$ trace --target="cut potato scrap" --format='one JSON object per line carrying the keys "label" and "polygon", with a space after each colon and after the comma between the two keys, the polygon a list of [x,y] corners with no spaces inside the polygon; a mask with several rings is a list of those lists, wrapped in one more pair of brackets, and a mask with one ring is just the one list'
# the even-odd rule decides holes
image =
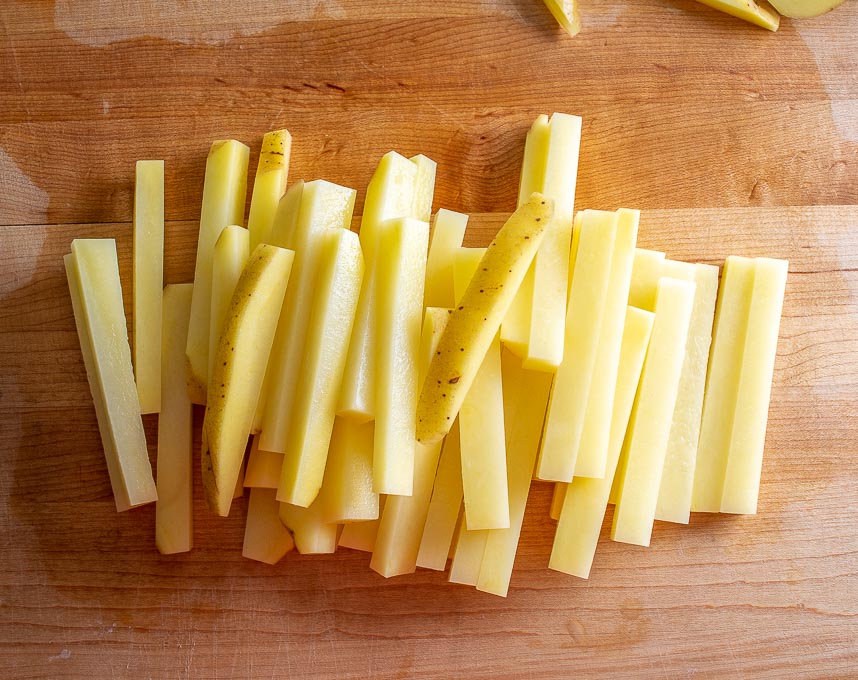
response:
{"label": "cut potato scrap", "polygon": [[551,374],[525,370],[517,357],[507,350],[503,355],[503,376],[504,418],[506,426],[507,465],[510,527],[505,529],[493,529],[489,531],[476,585],[478,590],[505,597],[507,594],[538,450],[552,379]]}
{"label": "cut potato scrap", "polygon": [[[462,479],[464,498],[465,526],[470,530],[509,528],[509,508],[506,463],[506,444],[500,339],[496,336],[485,356],[470,389],[464,399],[459,414]],[[454,286],[457,302],[461,299],[484,256],[485,249],[462,248],[457,252],[454,265]]]}
{"label": "cut potato scrap", "polygon": [[450,553],[463,499],[459,426],[458,418],[443,443],[426,520],[418,552],[417,566],[430,569],[444,571]]}
{"label": "cut potato scrap", "polygon": [[580,16],[578,8],[578,0],[542,0],[560,26],[573,38],[580,31],[581,25]]}
{"label": "cut potato scrap", "polygon": [[286,443],[286,450],[277,497],[279,501],[307,507],[315,500],[322,483],[335,415],[336,401],[344,370],[347,348],[344,339],[350,337],[364,270],[363,258],[357,233],[337,227],[322,234],[318,248],[318,273],[312,284],[312,305],[306,321],[304,351],[299,361],[300,366]]}
{"label": "cut potato scrap", "polygon": [[157,494],[148,453],[134,378],[124,310],[115,241],[111,239],[77,239],[72,242],[72,253],[64,258],[76,325],[98,423],[117,510],[122,511],[157,500]]}
{"label": "cut potato scrap", "polygon": [[242,557],[274,565],[296,546],[290,532],[281,521],[279,515],[280,504],[276,499],[274,490],[265,488],[252,488],[249,496],[242,553]]}
{"label": "cut potato scrap", "polygon": [[338,414],[363,422],[375,418],[376,378],[376,332],[377,314],[376,309],[377,281],[376,258],[381,225],[388,220],[407,217],[428,221],[427,204],[430,211],[435,179],[434,162],[423,156],[408,159],[392,151],[383,156],[368,186],[361,223],[360,234],[367,270],[362,289],[354,328],[349,346],[349,353],[339,401]]}
{"label": "cut potato scrap", "polygon": [[[412,496],[392,495],[386,498],[370,565],[373,570],[386,577],[414,572],[424,527],[426,523],[433,485],[441,452],[442,442],[427,445],[417,444],[415,450],[415,466]],[[429,365],[449,316],[449,309],[429,307],[426,311],[421,336],[419,384],[424,380]]]}
{"label": "cut potato scrap", "polygon": [[603,478],[606,469],[618,365],[640,215],[638,210],[619,209],[617,213],[617,227],[603,312],[591,383],[589,388],[582,432],[575,464],[575,476]]}
{"label": "cut potato scrap", "polygon": [[288,129],[267,132],[263,137],[252,193],[248,217],[248,228],[250,239],[249,249],[251,252],[261,243],[277,245],[270,240],[276,211],[279,203],[286,190],[292,139]]}
{"label": "cut potato scrap", "polygon": [[263,450],[259,448],[259,436],[254,434],[245,470],[244,486],[250,488],[265,488],[274,489],[278,488],[283,462],[283,454]]}
{"label": "cut potato scrap", "polygon": [[187,373],[189,393],[193,403],[205,404],[208,381],[212,267],[214,246],[222,230],[230,224],[242,224],[246,197],[247,169],[249,158],[249,147],[234,140],[222,140],[213,142],[207,159],[194,278],[194,287],[187,349]]}
{"label": "cut potato scrap", "polygon": [[717,301],[694,477],[691,512],[720,512],[726,470],[727,458],[736,410],[744,347],[748,326],[751,300],[753,293],[755,266],[753,258],[728,257],[725,263]]}
{"label": "cut potato scrap", "polygon": [[502,321],[539,247],[547,224],[553,215],[553,201],[536,193],[511,216],[492,241],[467,290],[451,316],[432,362],[418,402],[417,415],[417,440],[427,444],[438,441],[446,435],[454,421],[487,351],[497,335]]}
{"label": "cut potato scrap", "polygon": [[236,287],[218,347],[202,432],[202,475],[208,506],[221,517],[228,514],[247,443],[266,365],[267,365],[279,313],[291,271],[293,252],[262,243],[253,253]]}
{"label": "cut potato scrap", "polygon": [[168,285],[163,292],[163,334],[161,358],[162,368],[161,400],[162,408],[158,419],[157,478],[158,498],[155,509],[155,542],[160,553],[169,554],[190,551],[193,544],[193,506],[192,405],[188,396],[185,375],[185,353],[193,284]]}
{"label": "cut potato scrap", "polygon": [[453,553],[448,581],[465,585],[476,586],[478,580],[489,531],[485,530],[468,530],[463,519],[460,525]]}
{"label": "cut potato scrap", "polygon": [[766,7],[758,5],[754,0],[697,0],[703,4],[772,31],[777,31],[779,24],[779,15]]}
{"label": "cut potato scrap", "polygon": [[588,579],[595,553],[614,477],[621,452],[653,325],[654,314],[628,306],[626,313],[613,408],[606,473],[603,479],[577,477],[568,485],[557,484],[555,488],[561,504],[549,568]]}
{"label": "cut potato scrap", "polygon": [[754,284],[749,311],[749,319],[742,360],[741,375],[738,387],[721,504],[721,512],[744,514],[755,514],[757,510],[759,487],[771,389],[788,268],[788,261],[757,257],[755,264]]}
{"label": "cut potato scrap", "polygon": [[217,347],[234,291],[249,256],[249,231],[237,225],[230,225],[223,229],[215,245],[212,260],[212,268],[209,363],[208,375],[212,374]]}
{"label": "cut potato scrap", "polygon": [[[276,219],[286,224],[275,224],[274,231],[283,231],[282,239],[295,253],[295,271],[280,316],[268,370],[265,413],[262,421],[260,448],[286,454],[293,417],[301,400],[297,398],[297,392],[307,340],[310,316],[313,305],[324,237],[330,229],[348,231],[350,226],[356,191],[320,179],[304,184],[299,197],[286,193]],[[294,220],[294,226],[288,227],[289,222]]]}
{"label": "cut potato scrap", "polygon": [[373,423],[356,423],[352,420],[337,417],[334,422],[319,499],[323,518],[329,523],[357,522],[374,520],[379,518],[379,495],[372,490]]}
{"label": "cut potato scrap", "polygon": [[580,117],[555,112],[550,119],[538,118],[528,136],[527,144],[537,147],[531,154],[526,147],[520,182],[519,204],[524,203],[534,190],[554,200],[555,212],[531,267],[534,273],[532,296],[527,306],[530,310],[527,332],[527,348],[524,368],[553,372],[563,359],[565,319],[569,281],[569,261],[582,121]]}
{"label": "cut potato scrap", "polygon": [[552,481],[571,482],[574,473],[584,425],[584,419],[598,351],[600,334],[611,275],[612,256],[618,227],[618,213],[588,210],[583,214],[566,319],[566,333],[565,344],[570,350],[557,370],[547,412],[536,474],[539,479]]}
{"label": "cut potato scrap", "polygon": [[375,403],[376,419],[374,437],[373,472],[373,488],[375,492],[391,495],[411,495],[413,486],[417,396],[420,388],[418,383],[420,339],[423,313],[423,298],[429,231],[428,223],[409,218],[397,218],[380,225],[378,244],[380,249],[376,257],[376,329],[379,337],[386,340],[375,344],[376,386]]}
{"label": "cut potato scrap", "polygon": [[299,507],[286,503],[279,503],[279,518],[282,523],[292,534],[295,546],[300,554],[333,554],[336,550],[340,526],[325,522],[321,515],[321,507],[319,503],[314,503],[308,508]]}
{"label": "cut potato scrap", "polygon": [[456,251],[462,246],[468,219],[468,215],[442,209],[436,214],[433,226],[427,260],[424,303],[424,307],[453,308],[455,300],[453,281],[453,264]]}
{"label": "cut potato scrap", "polygon": [[613,540],[645,546],[649,545],[663,468],[687,341],[695,291],[695,283],[664,277],[658,283],[652,334],[642,372],[639,390],[629,428],[625,466],[620,483],[611,536]]}
{"label": "cut potato scrap", "polygon": [[719,267],[702,264],[692,265],[667,259],[664,264],[663,275],[675,278],[695,281],[696,287],[688,338],[664,466],[655,517],[660,520],[687,524],[689,520],[696,458],[713,321],[718,285]]}
{"label": "cut potato scrap", "polygon": [[142,414],[160,412],[161,390],[162,301],[164,242],[164,160],[141,160],[136,165],[133,234],[133,328],[134,371]]}

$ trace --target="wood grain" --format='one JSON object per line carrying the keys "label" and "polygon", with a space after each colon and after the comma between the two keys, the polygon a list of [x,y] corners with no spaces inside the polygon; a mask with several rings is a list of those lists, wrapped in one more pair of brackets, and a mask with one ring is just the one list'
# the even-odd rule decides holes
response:
{"label": "wood grain", "polygon": [[[75,331],[60,258],[74,237],[117,237],[123,280],[130,281],[130,227],[127,223],[0,227],[0,333],[1,497],[4,503],[0,582],[0,676],[17,678],[292,677],[575,677],[851,677],[858,663],[858,536],[854,531],[858,386],[858,207],[645,211],[640,234],[641,245],[665,248],[671,257],[720,263],[728,253],[788,257],[791,265],[775,378],[758,517],[694,516],[690,527],[657,523],[650,550],[603,540],[589,582],[547,570],[554,525],[547,519],[550,486],[537,482],[530,500],[509,598],[505,600],[446,583],[443,575],[427,571],[386,581],[368,569],[368,555],[348,550],[322,557],[289,556],[276,568],[253,563],[240,557],[244,500],[225,521],[212,516],[197,498],[195,551],[167,558],[154,551],[154,509],[115,513]],[[194,222],[170,222],[166,234],[168,282],[188,281],[193,273]],[[505,216],[473,215],[466,242],[485,246]],[[155,441],[155,418],[145,417],[150,443]]]}
{"label": "wood grain", "polygon": [[[858,1],[813,21],[790,22],[773,35],[688,0],[586,0],[583,32],[573,40],[565,38],[539,0],[297,0],[279,3],[58,0],[54,2],[0,2],[0,483],[0,678],[524,677],[854,677],[858,664],[858,536],[855,531],[858,423],[858,210],[858,143]],[[640,241],[678,258],[720,263],[727,254],[787,256],[791,266],[775,379],[758,517],[694,516],[690,528],[658,523],[650,550],[603,541],[589,582],[547,571],[553,528],[547,517],[550,487],[535,484],[507,600],[448,585],[441,574],[426,572],[386,581],[368,569],[369,556],[348,550],[326,557],[289,556],[273,569],[241,558],[243,500],[227,520],[216,520],[197,499],[195,551],[165,558],[154,551],[154,509],[115,514],[60,260],[74,237],[117,237],[124,283],[130,282],[130,224],[134,160],[164,157],[167,176],[166,281],[191,280],[206,150],[213,139],[230,135],[257,147],[265,130],[286,126],[294,133],[292,178],[327,178],[358,189],[358,213],[373,166],[387,149],[426,154],[440,163],[435,206],[488,214],[473,216],[468,244],[484,245],[514,205],[525,131],[536,115],[558,110],[585,116],[577,206],[644,208]],[[156,420],[145,418],[150,445],[155,442]]]}

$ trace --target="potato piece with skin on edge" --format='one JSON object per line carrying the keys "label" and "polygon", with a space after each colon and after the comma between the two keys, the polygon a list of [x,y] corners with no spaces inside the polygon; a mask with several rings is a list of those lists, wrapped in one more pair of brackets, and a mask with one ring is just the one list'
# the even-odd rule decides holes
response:
{"label": "potato piece with skin on edge", "polygon": [[581,30],[581,22],[578,7],[578,0],[542,0],[560,26],[567,32],[570,37],[574,37]]}
{"label": "potato piece with skin on edge", "polygon": [[758,5],[754,0],[699,0],[697,1],[708,6],[772,31],[776,31],[779,26],[779,17],[777,13],[763,6]]}
{"label": "potato piece with skin on edge", "polygon": [[253,186],[247,224],[250,240],[249,249],[251,253],[261,243],[276,245],[270,240],[275,216],[280,200],[286,191],[292,139],[288,129],[267,132],[263,137],[257,169]]}
{"label": "potato piece with skin on edge", "polygon": [[202,431],[202,472],[205,495],[210,508],[222,517],[228,514],[251,428],[255,409],[274,336],[277,320],[291,272],[293,252],[263,243],[254,251],[236,287],[218,348],[210,389],[211,401],[207,404]]}
{"label": "potato piece with skin on edge", "polygon": [[545,229],[553,214],[553,201],[535,192],[506,222],[490,245],[459,305],[453,311],[432,361],[418,402],[417,415],[417,440],[427,444],[440,440],[450,429],[487,351],[498,332],[501,323],[540,245]]}
{"label": "potato piece with skin on edge", "polygon": [[791,18],[812,18],[826,13],[840,6],[846,0],[767,0],[773,6],[777,12],[783,16]]}

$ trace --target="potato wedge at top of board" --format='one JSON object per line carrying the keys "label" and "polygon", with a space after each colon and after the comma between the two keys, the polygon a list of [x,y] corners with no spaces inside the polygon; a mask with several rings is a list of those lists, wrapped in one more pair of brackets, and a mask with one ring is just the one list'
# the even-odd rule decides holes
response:
{"label": "potato wedge at top of board", "polygon": [[491,243],[462,299],[454,310],[431,363],[417,406],[417,440],[422,443],[431,443],[440,440],[450,429],[487,351],[493,340],[538,249],[553,212],[553,201],[535,192],[507,221]]}
{"label": "potato wedge at top of board", "polygon": [[279,315],[292,267],[293,251],[262,244],[254,251],[236,287],[218,347],[208,397],[202,435],[202,475],[206,498],[210,508],[222,517],[228,514],[247,443]]}

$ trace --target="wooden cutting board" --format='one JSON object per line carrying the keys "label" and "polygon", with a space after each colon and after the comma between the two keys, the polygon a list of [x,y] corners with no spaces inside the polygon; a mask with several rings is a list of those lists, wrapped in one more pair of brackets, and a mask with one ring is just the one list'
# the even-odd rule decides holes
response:
{"label": "wooden cutting board", "polygon": [[[858,96],[858,1],[814,21],[789,22],[774,35],[687,0],[581,0],[585,29],[574,40],[564,37],[538,0],[292,0],[278,3],[59,0],[0,3],[0,528],[0,678],[503,677],[855,677],[858,666],[858,498]],[[115,513],[60,261],[74,237],[116,236],[126,284],[130,274],[130,226],[134,159],[165,158],[167,175],[167,282],[190,280],[206,150],[213,139],[235,136],[256,148],[265,130],[287,126],[294,135],[291,179],[321,177],[358,189],[358,212],[372,170],[383,152],[425,153],[440,163],[434,206],[475,213],[468,244],[485,244],[514,203],[525,132],[536,115],[557,110],[583,115],[584,133],[577,196],[579,208],[644,208],[640,241],[673,257],[719,263],[731,253],[789,257],[791,266],[776,372],[758,517],[695,516],[688,527],[658,523],[650,549],[603,542],[589,582],[546,570],[552,537],[548,485],[535,483],[508,599],[447,585],[442,574],[426,572],[386,581],[368,569],[368,555],[346,550],[326,558],[291,555],[274,568],[241,559],[243,500],[228,520],[216,520],[197,501],[196,549],[188,555],[162,558],[153,547],[153,508]],[[145,419],[152,444],[156,420]]]}
{"label": "wooden cutting board", "polygon": [[[695,515],[690,526],[657,523],[650,549],[602,541],[589,582],[547,570],[554,524],[547,518],[550,484],[534,483],[508,599],[445,583],[444,574],[424,571],[386,581],[368,569],[369,555],[344,549],[331,556],[306,557],[290,554],[274,568],[241,558],[243,498],[225,521],[214,517],[197,498],[195,548],[190,554],[164,558],[153,548],[154,508],[115,513],[61,261],[74,237],[116,237],[127,301],[130,270],[130,227],[127,223],[0,227],[3,246],[0,318],[4,422],[0,437],[5,473],[0,476],[4,532],[0,566],[0,673],[5,677],[303,677],[312,673],[327,677],[535,677],[637,675],[657,677],[714,676],[847,676],[855,670],[858,575],[858,535],[855,531],[858,423],[858,207],[645,211],[641,222],[640,245],[666,249],[670,257],[720,264],[728,253],[789,257],[790,275],[782,323],[758,516]],[[167,282],[189,281],[193,273],[194,222],[170,222],[166,235]],[[472,216],[467,243],[484,246],[505,217],[496,214]],[[150,443],[155,442],[155,417],[145,417]]]}

